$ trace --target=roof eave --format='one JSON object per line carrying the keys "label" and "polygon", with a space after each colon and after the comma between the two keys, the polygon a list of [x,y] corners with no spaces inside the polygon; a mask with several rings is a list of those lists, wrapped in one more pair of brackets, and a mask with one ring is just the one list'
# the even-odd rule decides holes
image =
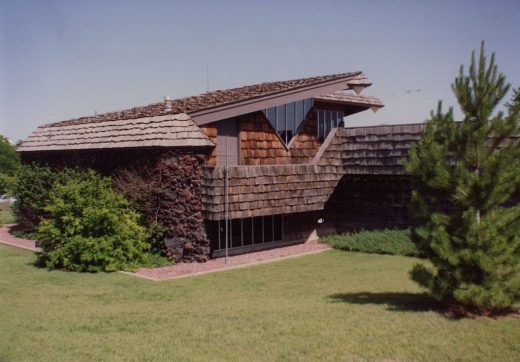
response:
{"label": "roof eave", "polygon": [[[229,118],[280,105],[302,99],[314,97],[335,92],[339,90],[350,89],[348,83],[354,80],[366,80],[366,75],[360,72],[354,74],[321,83],[269,94],[252,98],[239,102],[226,104],[216,107],[205,109],[190,113],[188,114],[198,126]],[[364,84],[370,85],[368,81]]]}

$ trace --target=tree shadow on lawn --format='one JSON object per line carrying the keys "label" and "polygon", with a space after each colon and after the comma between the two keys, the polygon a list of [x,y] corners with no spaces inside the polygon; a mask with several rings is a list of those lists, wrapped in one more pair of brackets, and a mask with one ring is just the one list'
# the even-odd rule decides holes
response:
{"label": "tree shadow on lawn", "polygon": [[390,293],[392,292],[382,293],[361,292],[359,293],[339,293],[328,296],[334,302],[341,302],[353,304],[365,304],[388,305],[387,309],[392,311],[415,312],[425,312],[432,311],[441,312],[442,308],[438,302],[425,293],[413,294],[415,293]]}

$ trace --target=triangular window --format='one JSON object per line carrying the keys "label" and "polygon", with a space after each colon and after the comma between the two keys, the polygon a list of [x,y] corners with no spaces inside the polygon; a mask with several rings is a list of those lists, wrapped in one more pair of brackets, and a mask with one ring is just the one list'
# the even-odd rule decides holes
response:
{"label": "triangular window", "polygon": [[308,113],[313,107],[313,98],[308,98],[308,99],[297,101],[274,107],[269,108],[263,111],[265,116],[276,131],[284,143],[288,145],[291,140],[297,133],[301,125],[305,119]]}

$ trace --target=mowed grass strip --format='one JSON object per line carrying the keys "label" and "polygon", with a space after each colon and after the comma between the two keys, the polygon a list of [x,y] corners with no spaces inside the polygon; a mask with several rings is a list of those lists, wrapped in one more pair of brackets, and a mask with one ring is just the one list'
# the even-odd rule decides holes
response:
{"label": "mowed grass strip", "polygon": [[15,220],[14,215],[11,208],[11,204],[7,203],[4,203],[0,204],[0,226],[6,224],[14,223]]}
{"label": "mowed grass strip", "polygon": [[431,309],[433,304],[408,278],[408,271],[418,259],[399,256],[373,255],[332,250],[318,254],[246,268],[177,280],[154,282],[117,273],[107,274],[71,273],[38,269],[32,266],[33,253],[0,245],[0,360],[67,361],[95,360],[106,361],[138,360],[142,361],[307,360],[357,360],[361,359],[392,360],[520,360],[520,318],[451,320]]}

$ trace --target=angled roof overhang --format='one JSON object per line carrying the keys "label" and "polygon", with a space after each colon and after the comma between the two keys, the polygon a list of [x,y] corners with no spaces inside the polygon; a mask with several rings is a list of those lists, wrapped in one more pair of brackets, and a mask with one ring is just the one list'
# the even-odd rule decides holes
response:
{"label": "angled roof overhang", "polygon": [[108,149],[146,147],[213,147],[214,143],[207,136],[186,114],[146,117],[131,119],[110,121],[95,123],[76,124],[66,123],[50,126],[39,126],[16,150],[20,152],[49,151]]}
{"label": "angled roof overhang", "polygon": [[318,84],[314,84],[291,89],[250,98],[239,102],[229,103],[188,113],[197,125],[202,125],[233,117],[300,100],[308,98],[315,98],[324,95],[330,94],[341,90],[352,89],[353,86],[359,87],[360,86],[367,87],[371,85],[365,74],[360,72],[340,78],[321,82]]}
{"label": "angled roof overhang", "polygon": [[372,96],[366,96],[352,93],[348,91],[338,91],[333,93],[316,97],[314,97],[315,101],[319,102],[332,104],[341,105],[345,106],[346,115],[357,113],[364,110],[371,109],[375,112],[385,106],[379,98]]}

